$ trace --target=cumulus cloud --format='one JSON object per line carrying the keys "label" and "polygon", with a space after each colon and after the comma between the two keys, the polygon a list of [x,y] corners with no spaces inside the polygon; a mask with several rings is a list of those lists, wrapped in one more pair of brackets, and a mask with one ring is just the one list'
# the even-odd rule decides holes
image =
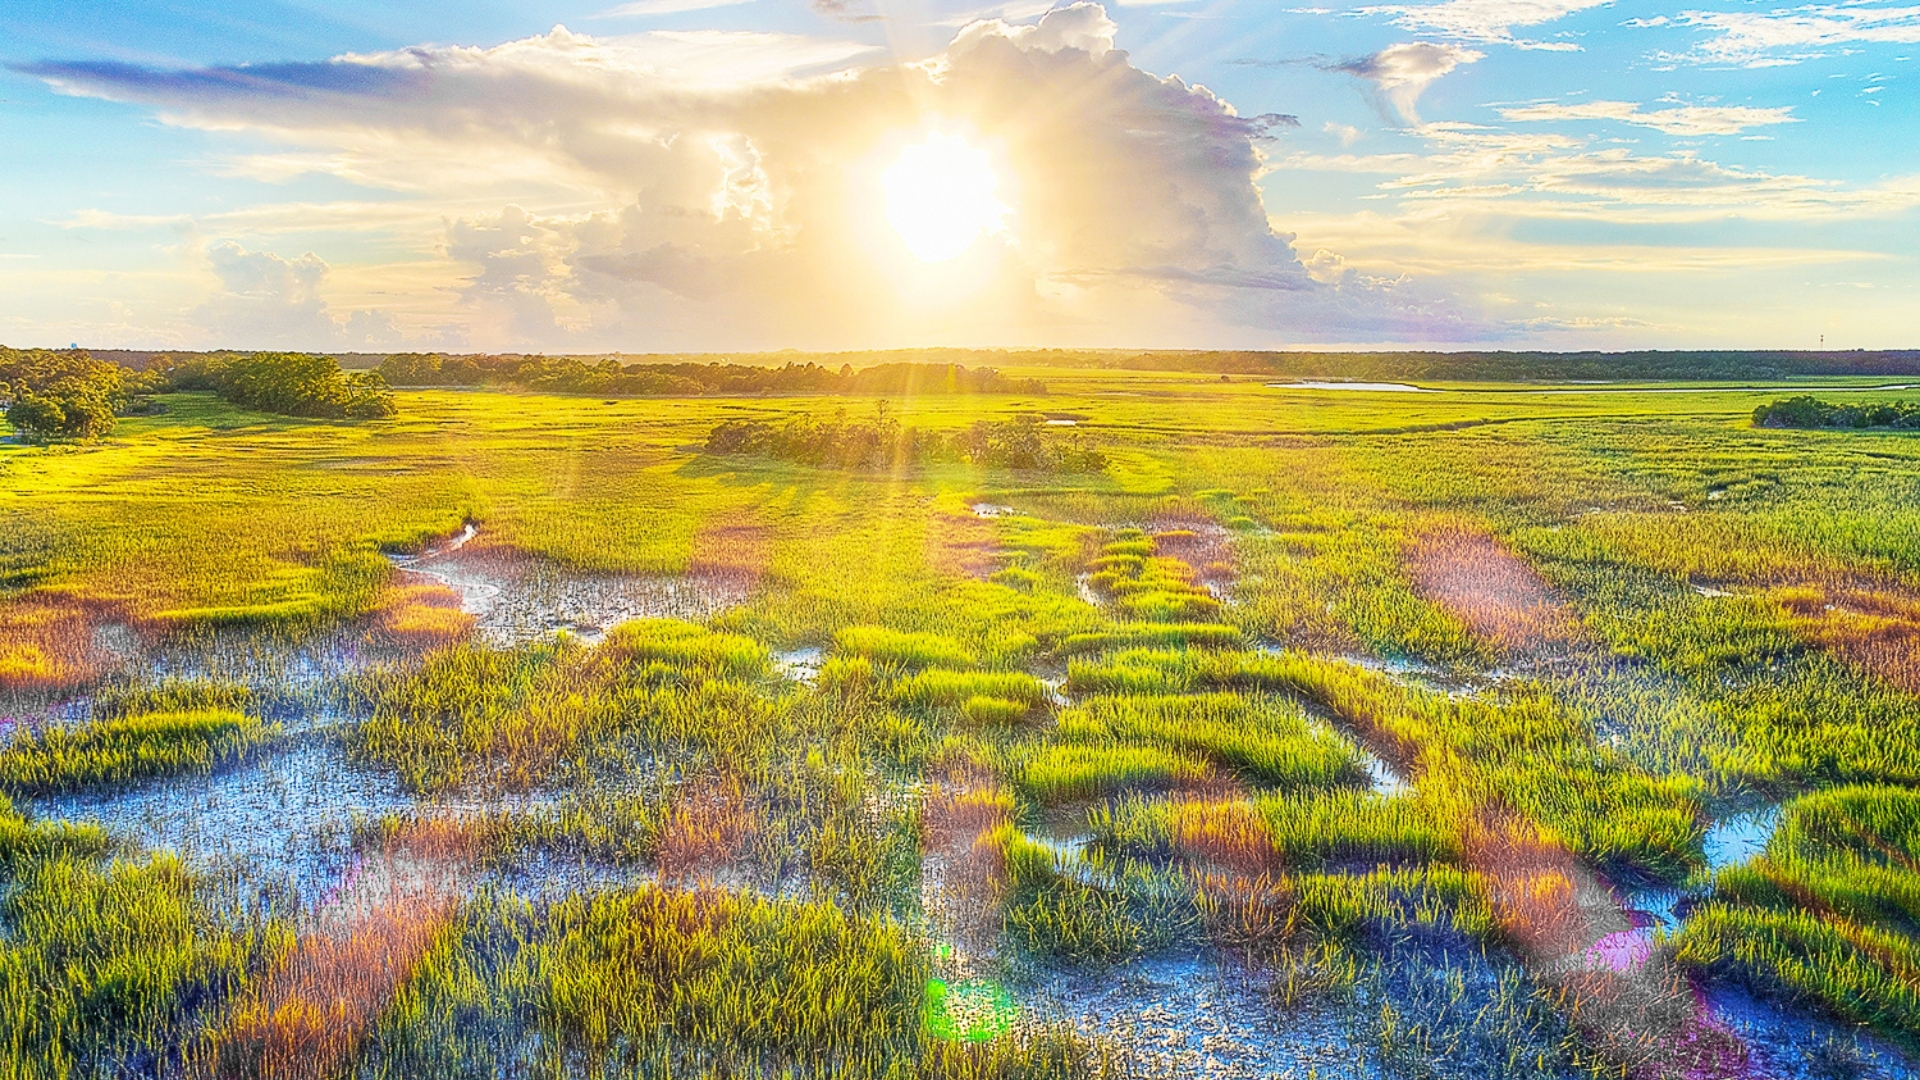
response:
{"label": "cumulus cloud", "polygon": [[1408,30],[1431,33],[1471,43],[1499,44],[1517,48],[1554,51],[1579,51],[1578,45],[1568,41],[1544,41],[1517,37],[1514,28],[1537,26],[1592,8],[1608,4],[1612,0],[1443,0],[1439,3],[1414,5],[1397,4],[1375,5],[1360,9],[1361,14],[1394,16],[1394,24]]}
{"label": "cumulus cloud", "polygon": [[1646,111],[1637,103],[1618,101],[1593,101],[1571,104],[1547,103],[1501,108],[1499,113],[1505,120],[1527,122],[1553,122],[1587,120],[1612,121],[1654,129],[1666,134],[1687,137],[1738,134],[1752,127],[1800,122],[1791,115],[1792,107],[1707,106],[1679,105]]}
{"label": "cumulus cloud", "polygon": [[1419,42],[1394,44],[1373,55],[1332,65],[1332,69],[1352,75],[1373,85],[1383,102],[1390,105],[1408,124],[1420,123],[1415,107],[1419,97],[1433,82],[1463,65],[1475,63],[1484,57],[1483,53],[1455,45]]}
{"label": "cumulus cloud", "polygon": [[252,251],[229,239],[210,244],[203,250],[207,265],[220,285],[214,296],[186,314],[212,345],[261,348],[375,348],[397,346],[405,340],[389,314],[372,311],[356,311],[336,320],[319,291],[330,269],[325,261],[310,251],[290,260],[268,251]]}
{"label": "cumulus cloud", "polygon": [[[475,340],[499,346],[665,348],[919,344],[931,341],[1183,342],[1472,337],[1483,330],[1446,303],[1408,288],[1317,280],[1269,221],[1257,186],[1274,134],[1291,116],[1244,117],[1204,88],[1141,71],[1114,44],[1114,25],[1097,3],[1053,9],[1029,25],[988,19],[963,28],[947,50],[921,63],[848,68],[849,45],[773,35],[688,35],[598,39],[564,30],[490,48],[430,46],[304,64],[161,71],[120,64],[40,64],[31,69],[64,91],[147,104],[172,123],[251,132],[283,142],[285,169],[344,175],[363,185],[480,199],[498,191],[546,192],[550,199],[500,198],[501,212],[451,216],[440,253],[468,270],[458,292]],[[1005,227],[948,264],[918,264],[878,212],[884,168],[932,132],[961,136],[988,155],[1009,211]],[[282,290],[285,316],[315,331],[314,283]]]}
{"label": "cumulus cloud", "polygon": [[1903,44],[1920,42],[1920,6],[1892,6],[1852,3],[1808,5],[1764,11],[1686,11],[1671,19],[1665,16],[1628,21],[1628,26],[1699,28],[1714,34],[1685,54],[1661,53],[1662,60],[1755,68],[1789,65],[1827,55],[1835,48],[1864,43]]}

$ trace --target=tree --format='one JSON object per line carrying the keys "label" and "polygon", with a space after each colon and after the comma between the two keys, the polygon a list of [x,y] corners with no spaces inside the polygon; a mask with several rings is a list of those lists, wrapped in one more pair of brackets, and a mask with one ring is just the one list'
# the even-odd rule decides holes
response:
{"label": "tree", "polygon": [[89,440],[103,436],[113,429],[116,413],[130,406],[135,392],[145,388],[143,380],[119,366],[96,360],[83,352],[55,352],[44,350],[15,350],[0,348],[0,400],[5,400],[7,421],[30,441]]}

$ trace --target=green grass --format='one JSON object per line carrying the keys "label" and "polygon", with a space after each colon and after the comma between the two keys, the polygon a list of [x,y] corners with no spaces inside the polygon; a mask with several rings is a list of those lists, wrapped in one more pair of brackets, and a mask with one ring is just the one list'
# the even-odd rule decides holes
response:
{"label": "green grass", "polygon": [[98,830],[30,822],[0,797],[0,928],[0,1074],[11,1078],[50,1080],[77,1075],[112,1075],[126,1063],[146,1061],[154,1071],[177,1065],[202,1010],[241,989],[250,974],[285,947],[290,935],[284,926],[222,912],[217,888],[169,855],[141,861],[105,861],[105,839]]}
{"label": "green grass", "polygon": [[1232,694],[1208,693],[1185,696],[1148,695],[1095,697],[1057,717],[1058,730],[1063,738],[1091,744],[1144,744],[1207,757],[1252,784],[1290,788],[1323,787],[1360,783],[1365,775],[1353,747],[1329,732],[1312,730],[1297,707],[1276,698],[1250,699]]}
{"label": "green grass", "polygon": [[[328,634],[352,645],[398,584],[385,557],[478,522],[479,546],[592,573],[729,574],[749,597],[705,626],[655,620],[619,629],[603,644],[453,645],[324,691],[350,706],[352,751],[419,793],[541,789],[541,809],[488,818],[505,859],[545,855],[647,869],[669,851],[700,853],[722,879],[787,897],[595,894],[547,912],[489,900],[466,912],[383,1028],[372,1073],[498,1072],[502,1045],[539,1046],[553,1068],[940,1076],[1089,1076],[1113,1065],[1108,1049],[1040,1027],[969,1043],[925,1030],[931,945],[916,938],[926,790],[949,783],[1015,800],[1000,820],[1088,813],[1094,855],[1075,862],[1013,834],[996,839],[1007,877],[992,909],[1008,964],[1106,963],[1184,945],[1247,949],[1284,972],[1298,950],[1321,950],[1350,989],[1424,978],[1404,943],[1461,937],[1500,955],[1491,885],[1468,853],[1473,822],[1500,816],[1611,876],[1700,880],[1702,828],[1712,813],[1759,798],[1795,800],[1765,862],[1722,874],[1675,948],[1705,977],[1747,982],[1909,1036],[1913,896],[1898,794],[1920,784],[1920,702],[1903,666],[1861,647],[1902,627],[1824,613],[1808,597],[1920,596],[1920,443],[1890,433],[1757,431],[1747,419],[1772,393],[1546,395],[1528,387],[1455,385],[1430,396],[1314,395],[1188,373],[1048,370],[1048,395],[912,396],[889,403],[904,426],[948,433],[1043,410],[1074,413],[1108,460],[1105,472],[1044,477],[937,462],[898,476],[685,453],[721,422],[868,412],[873,401],[764,397],[601,401],[537,394],[402,392],[394,419],[349,425],[266,417],[186,394],[79,452],[0,448],[0,679],[93,687],[98,722],[203,710],[263,711],[279,701],[93,672],[93,642],[272,644]],[[1491,651],[1415,585],[1407,561],[1419,538],[1453,526],[1484,531],[1540,573],[1579,625],[1576,647],[1493,683]],[[0,854],[25,869],[68,860],[80,881],[127,881],[122,897],[187,895],[181,956],[226,940],[202,893],[133,858],[115,869],[100,831],[35,825],[0,816]],[[106,1020],[74,1021],[89,1054],[142,1039],[177,1049],[191,1009],[174,1002],[132,1036]],[[79,955],[139,955],[115,919],[87,917],[60,946]],[[1396,765],[1416,791],[1387,799],[1366,792],[1355,741]],[[831,645],[814,687],[774,677],[771,651]],[[1223,564],[1196,568],[1170,556],[1178,530],[1207,528]],[[156,959],[160,979],[215,999],[235,984]],[[1378,1009],[1361,1026],[1400,1047],[1432,1046]],[[629,940],[648,940],[675,966],[638,971]],[[1364,669],[1341,658],[1417,661],[1413,675]],[[62,1060],[45,1039],[25,1056],[45,1076]],[[1434,1007],[1457,1017],[1483,1000],[1464,990]],[[47,878],[38,895],[107,895]],[[1500,1024],[1529,1014],[1501,990]],[[1068,705],[1047,688],[1064,662]]]}
{"label": "green grass", "polygon": [[252,716],[223,708],[144,713],[20,733],[0,751],[0,786],[22,793],[44,793],[215,769],[276,738],[278,729]]}
{"label": "green grass", "polygon": [[1851,787],[1806,796],[1787,805],[1762,857],[1718,873],[1712,900],[1689,921],[1678,938],[1678,957],[1692,967],[1749,984],[1764,993],[1810,1002],[1846,1020],[1879,1026],[1920,1047],[1920,791],[1879,787]]}
{"label": "green grass", "polygon": [[1021,791],[1036,802],[1049,805],[1104,797],[1132,788],[1160,788],[1201,782],[1211,775],[1206,763],[1199,758],[1149,746],[1110,746],[1062,745],[1045,748],[1025,763],[1018,776]]}
{"label": "green grass", "polygon": [[504,897],[477,904],[402,990],[369,1055],[374,1076],[444,1075],[463,1070],[498,1071],[522,1042],[537,1038],[545,1068],[583,1059],[623,1071],[669,1068],[677,1075],[724,1075],[738,1069],[807,1075],[884,1075],[895,1062],[911,1062],[924,1042],[923,1001],[929,969],[902,927],[884,919],[847,916],[833,905],[784,903],[722,892],[677,892],[651,888],[574,898],[545,911]]}
{"label": "green grass", "polygon": [[966,668],[975,665],[975,657],[958,642],[938,634],[900,632],[881,627],[859,626],[842,629],[835,637],[835,650],[846,655],[863,657],[875,662],[913,668],[936,667]]}

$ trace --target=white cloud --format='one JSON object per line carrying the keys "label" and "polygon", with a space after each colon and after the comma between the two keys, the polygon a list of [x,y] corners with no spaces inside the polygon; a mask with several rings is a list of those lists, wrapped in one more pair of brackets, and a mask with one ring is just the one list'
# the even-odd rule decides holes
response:
{"label": "white cloud", "polygon": [[1686,11],[1671,19],[1637,21],[1628,25],[1651,26],[1671,25],[1712,31],[1713,35],[1686,54],[1661,54],[1664,60],[1756,68],[1788,65],[1827,55],[1837,47],[1865,43],[1920,43],[1920,7],[1875,6],[1865,3],[1809,5],[1765,11]]}
{"label": "white cloud", "polygon": [[1688,137],[1738,134],[1752,127],[1799,122],[1791,115],[1792,107],[1709,106],[1679,105],[1646,111],[1638,103],[1602,100],[1570,104],[1544,103],[1498,109],[1503,119],[1520,122],[1552,122],[1590,120],[1608,120],[1653,129],[1669,135]]}
{"label": "white cloud", "polygon": [[1556,132],[1519,132],[1459,123],[1430,123],[1416,130],[1429,152],[1366,156],[1295,153],[1275,163],[1278,168],[1376,173],[1390,177],[1379,184],[1380,195],[1403,202],[1512,217],[1597,221],[1619,224],[1670,224],[1727,220],[1812,221],[1892,215],[1920,207],[1920,176],[1895,177],[1870,185],[1848,185],[1812,177],[1721,165],[1688,150],[1647,156],[1622,146],[1593,147],[1587,140]]}
{"label": "white cloud", "polygon": [[[947,49],[924,63],[846,67],[862,47],[775,35],[653,34],[602,40],[565,30],[489,48],[427,46],[309,64],[169,71],[103,64],[40,65],[32,70],[65,91],[148,104],[169,122],[267,137],[285,146],[234,164],[285,178],[316,171],[410,193],[411,208],[462,206],[491,198],[491,212],[450,212],[434,251],[417,254],[459,267],[458,317],[474,344],[497,348],[722,348],[950,343],[1252,343],[1306,339],[1377,340],[1409,333],[1430,341],[1484,334],[1470,313],[1411,287],[1319,282],[1270,224],[1255,183],[1283,116],[1244,117],[1205,89],[1138,70],[1114,45],[1114,25],[1100,5],[1077,2],[1023,26],[992,19],[966,26]],[[876,210],[884,167],[931,129],[961,136],[988,155],[1010,212],[1004,237],[987,237],[951,264],[918,264]],[[316,284],[273,294],[288,320],[315,334],[345,323],[314,307]],[[242,329],[238,306],[220,325]]]}
{"label": "white cloud", "polygon": [[392,347],[404,341],[389,314],[368,310],[350,312],[344,319],[336,319],[319,293],[330,267],[312,251],[290,260],[268,251],[252,251],[230,240],[213,243],[204,249],[206,264],[220,285],[215,295],[186,314],[209,344],[247,348]]}
{"label": "white cloud", "polygon": [[1418,42],[1394,44],[1371,56],[1334,65],[1333,69],[1347,73],[1373,84],[1385,103],[1390,104],[1405,122],[1416,124],[1420,121],[1415,108],[1419,97],[1433,82],[1461,66],[1474,63],[1485,57],[1483,53],[1455,45]]}
{"label": "white cloud", "polygon": [[1578,51],[1579,45],[1564,41],[1549,42],[1515,37],[1514,28],[1541,25],[1581,11],[1610,4],[1612,0],[1444,0],[1440,3],[1415,5],[1394,4],[1370,6],[1359,9],[1361,14],[1394,16],[1394,24],[1405,29],[1432,33],[1473,43],[1499,44],[1526,49],[1557,51]]}
{"label": "white cloud", "polygon": [[985,37],[999,37],[1029,49],[1057,52],[1067,49],[1084,51],[1096,60],[1112,49],[1118,28],[1100,5],[1083,0],[1066,7],[1050,9],[1036,23],[1029,25],[1011,25],[999,19],[979,21],[964,28],[954,43],[953,51],[964,51]]}
{"label": "white cloud", "polygon": [[1323,126],[1323,131],[1336,137],[1342,147],[1350,147],[1362,137],[1364,133],[1359,129],[1351,125],[1342,124],[1329,120]]}

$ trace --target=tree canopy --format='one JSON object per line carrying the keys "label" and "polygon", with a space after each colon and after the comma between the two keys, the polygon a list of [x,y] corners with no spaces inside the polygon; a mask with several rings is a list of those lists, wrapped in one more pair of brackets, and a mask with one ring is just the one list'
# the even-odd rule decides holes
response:
{"label": "tree canopy", "polygon": [[153,379],[93,358],[85,352],[41,350],[17,350],[0,347],[0,403],[10,424],[27,440],[38,442],[96,439],[112,431],[117,415],[130,407],[137,395],[152,388]]}
{"label": "tree canopy", "polygon": [[305,353],[264,352],[248,354],[212,354],[162,366],[170,388],[177,390],[214,390],[225,400],[243,407],[290,416],[335,419],[365,419],[392,416],[395,410],[391,388],[378,372],[344,372],[332,357]]}

